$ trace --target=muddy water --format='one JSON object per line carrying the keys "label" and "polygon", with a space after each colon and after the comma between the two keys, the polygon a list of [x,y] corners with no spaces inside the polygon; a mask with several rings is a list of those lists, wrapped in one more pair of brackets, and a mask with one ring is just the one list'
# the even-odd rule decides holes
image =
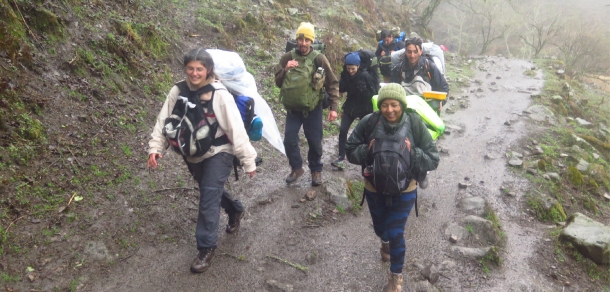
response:
{"label": "muddy water", "polygon": [[[430,173],[430,187],[420,191],[420,217],[411,216],[407,224],[407,251],[405,267],[405,291],[411,290],[414,281],[422,280],[417,266],[431,263],[445,267],[436,286],[444,291],[529,291],[544,288],[555,290],[530,265],[534,248],[544,227],[532,222],[525,224],[519,209],[522,191],[527,185],[512,175],[506,168],[505,152],[529,131],[527,118],[519,115],[530,103],[528,91],[534,93],[542,87],[541,79],[528,78],[522,74],[531,65],[524,61],[490,58],[479,62],[488,71],[477,71],[476,78],[483,81],[483,93],[453,93],[469,101],[470,107],[460,109],[455,100],[448,103],[457,113],[443,116],[447,124],[460,126],[463,131],[452,130],[439,141],[438,145],[450,151],[443,156],[438,170]],[[196,253],[193,234],[196,212],[185,198],[178,198],[175,227],[185,230],[183,236],[175,242],[161,243],[154,238],[141,244],[137,253],[127,260],[117,263],[102,279],[92,276],[90,286],[92,291],[282,291],[271,288],[269,281],[291,285],[295,291],[381,291],[387,280],[388,265],[379,260],[379,242],[374,234],[367,208],[357,214],[332,212],[325,196],[320,194],[315,200],[303,203],[299,201],[310,188],[308,172],[294,186],[286,186],[283,181],[289,170],[285,157],[278,156],[266,146],[257,145],[265,160],[260,173],[252,180],[244,179],[230,184],[230,189],[247,205],[247,214],[238,235],[228,235],[221,230],[227,219],[222,215],[217,254],[210,269],[203,274],[196,275],[189,273],[189,265]],[[476,261],[465,260],[450,252],[451,245],[443,232],[448,223],[457,222],[465,215],[456,208],[458,200],[469,194],[484,196],[497,211],[508,238],[503,267],[485,275]],[[338,176],[359,180],[359,167],[351,166],[345,171],[330,171],[330,161],[336,157],[336,137],[325,140],[324,162],[327,166],[322,177]],[[269,257],[274,256],[309,268],[306,273]],[[500,190],[501,185],[510,185],[518,195],[507,199]],[[460,191],[457,185],[467,177],[471,186]],[[496,82],[497,92],[489,89],[490,82]],[[486,153],[495,156],[492,160],[483,159]],[[308,221],[312,214],[323,217]],[[503,125],[507,121],[512,121],[510,126]]]}

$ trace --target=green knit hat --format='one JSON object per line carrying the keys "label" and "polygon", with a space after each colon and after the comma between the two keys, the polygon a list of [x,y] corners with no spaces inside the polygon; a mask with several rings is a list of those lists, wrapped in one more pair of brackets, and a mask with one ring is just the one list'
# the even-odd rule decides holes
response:
{"label": "green knit hat", "polygon": [[378,108],[381,108],[381,103],[386,99],[394,99],[400,102],[404,111],[407,108],[406,93],[404,89],[400,84],[394,83],[389,83],[382,87],[379,91],[378,95],[377,104]]}

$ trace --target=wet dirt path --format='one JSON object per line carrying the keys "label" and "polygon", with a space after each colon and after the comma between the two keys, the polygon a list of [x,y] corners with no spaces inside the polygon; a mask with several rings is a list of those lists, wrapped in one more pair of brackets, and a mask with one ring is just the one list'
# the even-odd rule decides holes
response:
{"label": "wet dirt path", "polygon": [[[528,185],[514,176],[506,167],[505,153],[528,133],[529,121],[519,114],[529,106],[529,95],[542,88],[542,80],[524,76],[523,72],[532,66],[528,62],[491,57],[478,61],[487,71],[477,70],[475,78],[482,81],[483,85],[473,85],[468,91],[481,87],[483,92],[453,94],[469,101],[468,108],[460,109],[455,100],[448,103],[457,113],[442,116],[447,124],[456,126],[437,143],[450,153],[442,155],[439,169],[429,174],[430,186],[419,192],[420,216],[412,216],[407,223],[407,247],[404,291],[411,291],[416,281],[422,280],[418,266],[430,263],[442,267],[440,280],[434,285],[444,291],[522,291],[557,290],[530,266],[535,245],[542,239],[536,235],[544,228],[541,224],[524,220],[520,210],[522,190]],[[278,158],[265,149],[261,153],[268,158],[257,178],[231,183],[231,191],[238,195],[248,208],[240,232],[231,236],[219,229],[219,249],[210,269],[201,275],[190,274],[189,266],[196,252],[192,232],[196,210],[179,208],[178,212],[185,212],[174,228],[184,228],[184,236],[176,242],[159,244],[144,242],[134,256],[118,263],[101,278],[93,277],[87,288],[92,291],[381,291],[387,280],[388,265],[379,260],[379,243],[373,231],[370,217],[366,208],[355,215],[330,212],[331,208],[323,195],[310,202],[303,203],[299,201],[309,189],[309,176],[307,172],[296,185],[288,187],[282,182],[289,171],[285,157]],[[458,200],[469,194],[485,197],[497,212],[508,240],[503,256],[504,266],[485,275],[476,261],[463,259],[451,252],[451,244],[444,232],[447,225],[465,216],[456,207]],[[325,140],[325,181],[332,175],[359,180],[359,167],[351,166],[344,172],[330,170],[330,162],[336,155],[336,137]],[[275,256],[309,268],[306,273],[267,256]],[[518,194],[508,199],[499,189],[503,184],[511,184]],[[458,182],[463,182],[466,176],[471,184],[467,189],[458,189]],[[313,213],[324,217],[312,223],[306,220]],[[227,221],[224,213],[221,218],[221,228]],[[484,154],[489,154],[496,159],[486,160]]]}

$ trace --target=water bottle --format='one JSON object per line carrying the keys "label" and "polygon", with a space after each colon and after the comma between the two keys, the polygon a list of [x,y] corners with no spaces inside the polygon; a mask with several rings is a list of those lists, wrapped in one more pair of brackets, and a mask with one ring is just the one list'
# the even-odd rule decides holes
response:
{"label": "water bottle", "polygon": [[322,67],[318,67],[315,73],[314,72],[312,83],[314,90],[319,90],[323,87],[324,83],[324,70]]}

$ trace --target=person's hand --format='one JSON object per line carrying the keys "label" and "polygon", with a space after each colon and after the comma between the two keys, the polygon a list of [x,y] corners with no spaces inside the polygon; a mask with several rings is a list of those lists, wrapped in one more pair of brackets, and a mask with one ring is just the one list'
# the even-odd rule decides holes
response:
{"label": "person's hand", "polygon": [[382,51],[380,55],[381,56],[385,56],[385,51]]}
{"label": "person's hand", "polygon": [[257,171],[253,171],[251,172],[247,172],[247,176],[248,175],[250,179],[254,177],[256,172]]}
{"label": "person's hand", "polygon": [[327,121],[332,121],[336,120],[337,116],[338,116],[336,111],[332,110],[330,110],[327,118],[329,120]]}
{"label": "person's hand", "polygon": [[405,142],[408,150],[410,153],[411,149],[411,143],[408,138],[405,138]]}
{"label": "person's hand", "polygon": [[298,61],[294,60],[289,60],[287,63],[286,68],[285,66],[285,71],[287,71],[298,66]]}
{"label": "person's hand", "polygon": [[372,139],[369,144],[369,145],[368,149],[369,147],[369,151],[372,147],[374,143],[375,139]]}
{"label": "person's hand", "polygon": [[158,165],[158,164],[156,160],[162,158],[163,155],[159,153],[151,153],[149,156],[149,158],[147,163],[147,167],[150,168],[155,169]]}
{"label": "person's hand", "polygon": [[390,53],[394,53],[396,51],[393,50],[391,51],[390,52]]}

